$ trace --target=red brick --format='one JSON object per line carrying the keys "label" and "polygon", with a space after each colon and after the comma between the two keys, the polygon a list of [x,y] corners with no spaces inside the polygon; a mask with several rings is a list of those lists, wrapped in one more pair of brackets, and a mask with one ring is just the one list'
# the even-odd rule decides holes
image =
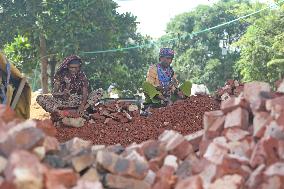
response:
{"label": "red brick", "polygon": [[277,139],[282,140],[284,139],[284,125],[281,125],[281,126],[276,123],[278,122],[272,121],[266,128],[265,132],[264,137],[268,137],[270,136]]}
{"label": "red brick", "polygon": [[246,131],[238,128],[230,128],[225,131],[225,136],[228,140],[229,141],[239,141],[243,139],[250,134],[249,133],[249,132]]}
{"label": "red brick", "polygon": [[281,113],[279,112],[283,111],[284,107],[283,109],[284,103],[284,96],[283,96],[281,97],[280,97],[272,99],[266,101],[266,109],[269,111],[275,112],[277,113]]}
{"label": "red brick", "polygon": [[105,177],[105,185],[110,188],[123,189],[151,189],[151,186],[144,181],[134,179],[130,178],[126,178],[121,176],[111,174],[107,174]]}
{"label": "red brick", "polygon": [[202,139],[199,145],[199,149],[198,153],[199,151],[199,156],[202,157],[205,153],[209,145],[209,144],[213,141],[205,138],[203,139]]}
{"label": "red brick", "polygon": [[216,137],[220,136],[222,131],[223,131],[224,127],[225,120],[225,116],[223,116],[218,118],[214,121],[214,122],[208,129],[205,133],[205,137],[209,139],[214,139]]}
{"label": "red brick", "polygon": [[63,186],[68,188],[76,185],[78,179],[78,175],[75,173],[70,169],[50,169],[52,170],[48,170],[45,174],[45,182],[46,189],[52,189]]}
{"label": "red brick", "polygon": [[284,141],[283,140],[279,140],[281,141],[278,141],[278,147],[279,145],[278,150],[278,155],[281,160],[284,160]]}
{"label": "red brick", "polygon": [[278,145],[278,141],[275,139],[271,137],[267,138],[262,138],[256,145],[251,156],[250,163],[250,165],[254,168],[262,164],[270,165],[278,161],[278,151],[277,153]]}
{"label": "red brick", "polygon": [[270,86],[268,83],[255,81],[256,82],[245,83],[244,86],[244,97],[250,104],[253,109],[260,110],[262,105],[263,99],[260,95],[261,92],[269,92],[271,91]]}
{"label": "red brick", "polygon": [[249,115],[247,110],[240,108],[238,108],[233,111],[227,114],[225,121],[225,123],[224,127],[227,128],[234,127],[238,127],[243,129],[247,129],[248,128],[249,120]]}
{"label": "red brick", "polygon": [[54,137],[53,137],[48,136],[44,138],[43,145],[44,148],[46,153],[51,152],[51,153],[56,152],[57,152],[61,149],[60,148],[58,140]]}
{"label": "red brick", "polygon": [[206,132],[207,129],[208,130],[209,127],[215,122],[217,118],[221,117],[225,114],[220,110],[215,111],[205,112],[203,118],[203,126]]}
{"label": "red brick", "polygon": [[233,97],[229,98],[226,100],[221,102],[221,110],[225,113],[231,112],[232,111],[237,108],[242,107],[240,108],[248,109],[249,107],[249,106],[246,100],[241,96],[237,97]]}
{"label": "red brick", "polygon": [[89,167],[94,163],[95,159],[95,157],[91,154],[86,154],[78,156],[77,156],[72,159],[72,163],[73,167],[75,170],[75,171],[79,173],[80,172],[83,170],[84,170]]}
{"label": "red brick", "polygon": [[219,179],[218,179],[213,183],[209,186],[209,189],[236,189],[243,188],[244,184],[244,179],[239,175],[236,174],[232,175],[227,175]]}
{"label": "red brick", "polygon": [[4,172],[4,174],[6,181],[12,183],[19,188],[24,188],[22,189],[28,188],[41,189],[43,186],[43,182],[44,178],[43,175],[45,168],[40,163],[37,157],[34,155],[26,151],[20,150],[16,151],[15,151],[11,154]]}
{"label": "red brick", "polygon": [[257,188],[262,189],[283,189],[283,179],[282,179],[278,176],[272,176],[274,177],[269,177],[265,179],[265,183],[264,181],[263,184],[259,187]]}
{"label": "red brick", "polygon": [[83,180],[91,182],[95,182],[100,180],[100,175],[96,169],[91,167],[92,168],[89,168],[87,172],[81,177],[81,180]]}
{"label": "red brick", "polygon": [[105,169],[111,172],[112,173],[124,176],[130,176],[138,179],[142,179],[146,176],[149,169],[148,165],[144,162],[136,161],[131,161],[125,158],[120,157],[116,154],[104,151],[99,151],[97,154],[97,163]]}
{"label": "red brick", "polygon": [[4,154],[5,156],[9,156],[10,153],[14,150],[20,149],[29,150],[31,149],[43,141],[45,135],[44,134],[40,129],[30,127],[30,128],[17,129],[16,130],[17,127],[12,128],[7,135],[6,139],[0,141],[0,153]]}
{"label": "red brick", "polygon": [[204,153],[204,158],[205,158],[213,163],[217,164],[221,164],[223,160],[223,157],[228,153],[228,149],[220,145],[213,142],[211,143],[210,143],[207,149],[205,155]]}
{"label": "red brick", "polygon": [[63,144],[66,148],[68,151],[73,152],[81,151],[83,149],[91,149],[92,145],[92,141],[89,141],[81,139],[77,137],[76,137],[72,138],[72,139],[68,141]]}
{"label": "red brick", "polygon": [[103,189],[103,187],[101,183],[97,181],[98,182],[93,182],[81,180],[79,180],[76,186],[71,189]]}
{"label": "red brick", "polygon": [[253,136],[258,137],[256,138],[260,138],[264,136],[264,134],[266,127],[272,120],[272,118],[269,113],[265,112],[259,112],[255,113],[253,121]]}
{"label": "red brick", "polygon": [[176,182],[176,176],[174,176],[175,170],[173,167],[169,166],[163,166],[157,173],[156,179],[154,184],[152,188],[153,189],[171,189],[172,187]]}
{"label": "red brick", "polygon": [[249,176],[251,173],[251,169],[243,163],[243,162],[231,155],[225,155],[223,159],[222,164],[221,164],[217,166],[218,170],[216,175],[214,176],[217,178],[223,177],[223,176],[231,174],[237,174],[241,176],[246,180]]}
{"label": "red brick", "polygon": [[227,147],[229,148],[230,154],[231,154],[237,157],[242,161],[245,162],[249,161],[249,157],[250,157],[252,150],[251,152],[252,147],[250,143],[246,140],[242,141],[229,142]]}
{"label": "red brick", "polygon": [[251,188],[257,188],[263,180],[263,172],[265,168],[265,166],[266,165],[262,164],[258,166],[252,173],[249,178],[246,182],[246,187]]}
{"label": "red brick", "polygon": [[191,134],[190,134],[186,136],[185,137],[186,140],[189,141],[189,142],[192,146],[194,151],[197,151],[199,149],[199,145],[201,141],[204,134],[204,129],[203,129],[201,130],[200,130]]}
{"label": "red brick", "polygon": [[280,176],[284,178],[284,163],[280,162],[276,162],[278,163],[275,163],[269,166],[264,173],[267,176]]}
{"label": "red brick", "polygon": [[9,161],[5,158],[1,156],[0,157],[0,175],[1,175],[3,171],[4,171],[6,166],[8,162]]}
{"label": "red brick", "polygon": [[141,145],[141,149],[142,153],[148,161],[152,159],[160,159],[160,165],[161,165],[164,158],[167,154],[165,147],[159,141],[149,140],[150,141],[143,142]]}
{"label": "red brick", "polygon": [[201,176],[192,176],[194,177],[190,177],[179,182],[177,184],[175,188],[176,189],[203,189],[203,185],[202,180],[200,177]]}
{"label": "red brick", "polygon": [[39,120],[41,121],[37,120],[36,123],[36,127],[40,129],[47,135],[53,137],[55,137],[57,133],[57,131],[52,122],[50,119],[47,119],[43,120]]}

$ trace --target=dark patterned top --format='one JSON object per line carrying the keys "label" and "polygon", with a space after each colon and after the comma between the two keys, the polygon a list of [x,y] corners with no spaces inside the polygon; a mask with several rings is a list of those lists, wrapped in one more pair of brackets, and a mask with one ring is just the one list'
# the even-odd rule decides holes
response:
{"label": "dark patterned top", "polygon": [[63,92],[66,88],[71,94],[75,94],[82,95],[83,93],[83,89],[84,87],[88,88],[89,84],[89,83],[85,74],[83,71],[79,71],[76,75],[73,75],[68,72],[68,70],[65,70],[61,72],[61,74],[56,75],[53,82],[59,85],[59,91],[57,92]]}

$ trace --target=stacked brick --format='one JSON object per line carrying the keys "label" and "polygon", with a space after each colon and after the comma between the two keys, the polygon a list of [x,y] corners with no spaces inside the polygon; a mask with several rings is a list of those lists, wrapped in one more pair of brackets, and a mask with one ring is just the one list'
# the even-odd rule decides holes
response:
{"label": "stacked brick", "polygon": [[236,97],[231,97],[221,103],[221,110],[210,111],[204,114],[204,129],[188,136],[184,136],[173,130],[166,130],[155,140],[148,140],[138,144],[134,143],[126,147],[119,144],[109,146],[99,145],[93,145],[92,141],[88,141],[77,138],[61,143],[55,138],[56,132],[50,121],[25,121],[15,118],[15,114],[11,110],[0,106],[0,189],[58,189],[100,189],[104,188],[127,189],[183,189],[187,188],[194,189],[262,189],[271,188],[280,189],[284,187],[284,96],[273,96],[269,85],[261,82],[245,83],[243,93]]}

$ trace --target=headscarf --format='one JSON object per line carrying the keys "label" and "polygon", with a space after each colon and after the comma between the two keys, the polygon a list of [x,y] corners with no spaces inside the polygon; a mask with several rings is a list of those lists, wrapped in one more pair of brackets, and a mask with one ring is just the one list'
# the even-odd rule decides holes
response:
{"label": "headscarf", "polygon": [[74,60],[78,60],[80,63],[81,65],[82,61],[82,60],[79,56],[75,55],[71,55],[67,57],[66,57],[62,63],[58,68],[55,75],[61,74],[62,72],[68,68],[68,64],[72,61]]}
{"label": "headscarf", "polygon": [[173,59],[174,57],[174,50],[170,48],[161,48],[160,51],[159,56],[162,57],[168,57]]}

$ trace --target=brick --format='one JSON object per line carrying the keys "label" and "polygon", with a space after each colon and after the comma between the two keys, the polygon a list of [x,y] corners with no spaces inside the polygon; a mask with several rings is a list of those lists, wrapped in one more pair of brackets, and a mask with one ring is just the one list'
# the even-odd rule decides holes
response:
{"label": "brick", "polygon": [[161,142],[163,142],[167,145],[165,145],[166,151],[170,151],[172,150],[180,144],[185,140],[183,136],[177,132],[172,130],[166,130],[159,136],[158,140]]}
{"label": "brick", "polygon": [[161,165],[164,158],[167,154],[166,150],[164,146],[161,142],[152,140],[148,140],[150,141],[143,142],[141,145],[141,149],[142,153],[148,161],[152,159],[159,160],[159,164]]}
{"label": "brick", "polygon": [[249,158],[251,154],[251,147],[248,141],[244,140],[246,141],[241,141],[229,142],[227,146],[229,150],[229,153],[233,155],[237,158],[244,162],[250,161],[249,160]]}
{"label": "brick", "polygon": [[186,140],[184,140],[184,141],[180,143],[177,147],[170,151],[168,152],[173,155],[174,155],[180,159],[180,160],[184,160],[189,154],[194,153],[194,150],[192,145]]}
{"label": "brick", "polygon": [[279,97],[267,100],[266,103],[266,108],[268,111],[277,110],[277,109],[280,110],[284,109],[282,107],[284,104],[284,96],[280,96],[282,97]]}
{"label": "brick", "polygon": [[284,141],[278,141],[278,146],[279,146],[277,150],[279,158],[281,159],[279,160],[284,160]]}
{"label": "brick", "polygon": [[267,168],[264,173],[267,176],[280,176],[284,177],[284,163],[280,162],[276,162],[278,163],[275,163],[271,165],[268,167]]}
{"label": "brick", "polygon": [[164,165],[162,166],[169,166],[173,167],[175,171],[176,171],[178,167],[177,158],[177,157],[173,155],[170,155],[166,156],[166,157],[164,161]]}
{"label": "brick", "polygon": [[97,171],[96,169],[91,167],[92,168],[89,168],[85,174],[81,177],[81,180],[89,181],[91,182],[95,182],[100,180],[100,175]]}
{"label": "brick", "polygon": [[92,146],[92,141],[88,141],[81,139],[77,137],[75,137],[70,140],[64,143],[63,144],[64,147],[70,152],[81,151],[83,149],[90,149]]}
{"label": "brick", "polygon": [[203,139],[202,139],[199,145],[199,151],[198,152],[200,157],[202,157],[205,153],[209,145],[209,144],[213,141],[205,138]]}
{"label": "brick", "polygon": [[214,139],[216,137],[220,136],[222,131],[223,131],[224,127],[225,120],[225,116],[223,116],[218,118],[214,121],[214,122],[208,129],[205,133],[205,137],[209,139]]}
{"label": "brick", "polygon": [[272,136],[271,137],[281,140],[284,140],[284,125],[282,126],[281,126],[276,123],[278,122],[272,121],[266,128],[264,135],[265,138]]}
{"label": "brick", "polygon": [[43,160],[46,154],[45,148],[42,146],[38,146],[40,147],[35,147],[32,152],[36,155],[37,155],[37,157],[41,160]]}
{"label": "brick", "polygon": [[172,187],[176,182],[176,176],[174,176],[175,170],[172,166],[169,166],[165,165],[158,171],[154,185],[153,184],[152,189],[162,189],[160,188],[167,189],[171,189]]}
{"label": "brick", "polygon": [[211,164],[210,164],[205,167],[205,168],[199,175],[202,180],[203,186],[204,188],[208,188],[209,184],[212,183],[215,178],[215,176],[217,173],[217,165]]}
{"label": "brick", "polygon": [[75,171],[79,173],[80,172],[91,166],[95,161],[95,157],[91,154],[84,154],[73,158],[72,161],[73,169],[74,167]]}
{"label": "brick", "polygon": [[243,139],[250,134],[248,133],[250,132],[237,128],[230,128],[225,131],[225,136],[228,140],[229,141],[233,141],[233,142],[242,140]]}
{"label": "brick", "polygon": [[64,186],[65,187],[70,188],[68,187],[72,187],[76,185],[78,179],[78,175],[75,173],[74,173],[72,169],[51,169],[45,172],[45,183],[46,189],[51,189]]}
{"label": "brick", "polygon": [[232,175],[227,175],[219,179],[218,179],[213,183],[209,186],[209,189],[236,189],[243,188],[244,184],[244,179],[239,175],[236,174]]}
{"label": "brick", "polygon": [[146,175],[149,169],[148,165],[144,162],[135,161],[131,161],[125,158],[120,157],[116,154],[104,151],[99,151],[97,154],[97,164],[101,166],[112,173],[124,176],[128,176],[139,179],[143,179]]}
{"label": "brick", "polygon": [[252,173],[249,178],[246,182],[246,184],[245,182],[246,187],[251,188],[257,188],[263,180],[263,171],[265,170],[265,166],[266,165],[262,164],[258,166]]}
{"label": "brick", "polygon": [[184,188],[193,189],[203,189],[203,185],[202,180],[200,177],[201,176],[192,176],[194,177],[190,177],[179,182],[177,184],[175,188],[176,189],[186,189]]}
{"label": "brick", "polygon": [[241,176],[246,180],[252,172],[250,168],[243,163],[241,159],[236,158],[232,155],[225,155],[223,159],[222,164],[218,165],[217,168],[217,172],[215,176],[217,178],[223,177],[223,176],[231,174],[237,174]]}
{"label": "brick", "polygon": [[149,184],[144,181],[139,180],[130,178],[128,178],[116,175],[111,174],[107,174],[105,177],[105,185],[110,188],[123,189],[150,189],[151,187]]}
{"label": "brick", "polygon": [[266,178],[262,185],[258,188],[263,189],[282,189],[283,187],[283,180],[278,176],[274,176],[272,177]]}
{"label": "brick", "polygon": [[186,136],[185,137],[186,140],[189,141],[189,142],[192,146],[194,151],[197,151],[199,149],[199,145],[201,141],[204,134],[204,129],[203,129],[201,130],[200,130],[191,134],[190,134]]}
{"label": "brick", "polygon": [[238,108],[233,111],[227,114],[226,118],[225,119],[225,123],[224,128],[237,127],[241,128],[242,129],[246,129],[248,128],[249,120],[249,115],[247,110],[240,108]]}
{"label": "brick", "polygon": [[92,182],[83,180],[79,180],[76,186],[71,189],[103,189],[103,187],[101,183],[102,182],[96,181],[98,182]]}
{"label": "brick", "polygon": [[79,127],[83,127],[86,121],[84,118],[80,117],[76,118],[70,117],[64,117],[62,120],[62,122],[65,126],[78,128]]}
{"label": "brick", "polygon": [[183,162],[179,164],[177,169],[176,174],[178,178],[178,180],[182,180],[187,178],[188,177],[192,175],[192,166],[193,166],[190,160],[184,160]]}
{"label": "brick", "polygon": [[159,141],[165,143],[165,148],[169,153],[174,155],[178,157],[179,159],[183,159],[191,153],[193,152],[193,148],[191,144],[180,134],[174,131],[165,130],[159,137]]}
{"label": "brick", "polygon": [[153,185],[156,178],[156,173],[151,170],[149,170],[146,176],[143,181],[144,181],[150,185],[151,187]]}
{"label": "brick", "polygon": [[26,189],[41,189],[43,186],[43,181],[44,177],[43,176],[44,168],[40,163],[37,157],[34,155],[26,151],[20,150],[16,150],[18,151],[15,151],[11,154],[4,172],[4,174],[6,181],[14,184],[17,188]]}
{"label": "brick", "polygon": [[263,137],[264,135],[265,130],[267,125],[272,121],[272,118],[269,113],[265,112],[258,112],[256,113],[255,114],[253,120],[253,136],[259,138]]}
{"label": "brick", "polygon": [[39,120],[41,121],[37,120],[36,123],[36,127],[42,130],[45,134],[45,135],[53,137],[55,137],[57,133],[57,131],[53,124],[53,123],[50,119],[47,119],[43,120]]}
{"label": "brick", "polygon": [[223,157],[228,153],[228,149],[220,145],[213,142],[208,146],[208,147],[205,154],[204,153],[204,158],[205,158],[213,163],[217,164],[221,164],[223,160]]}
{"label": "brick", "polygon": [[8,162],[8,160],[2,156],[0,156],[0,175],[1,175],[3,171],[4,171],[6,166]]}
{"label": "brick", "polygon": [[59,151],[60,149],[59,143],[57,139],[58,138],[48,136],[46,137],[45,137],[43,142],[43,146],[47,154],[48,153],[54,153]]}
{"label": "brick", "polygon": [[34,128],[22,128],[24,129],[14,131],[10,130],[7,136],[6,141],[5,139],[1,142],[0,143],[0,154],[4,154],[6,157],[14,150],[24,149],[25,150],[29,150],[36,146],[38,144],[43,140],[45,135],[44,134],[40,129]]}
{"label": "brick", "polygon": [[116,145],[107,146],[106,149],[108,152],[112,152],[116,154],[120,154],[125,151],[125,147],[124,147],[120,144],[114,144]]}
{"label": "brick", "polygon": [[277,153],[278,145],[278,141],[275,139],[271,137],[267,138],[262,138],[256,145],[252,153],[250,161],[250,165],[254,168],[262,164],[270,165],[278,161],[278,151]]}
{"label": "brick", "polygon": [[207,131],[209,127],[215,122],[217,118],[221,117],[225,114],[220,110],[216,110],[216,111],[205,112],[203,118],[203,126],[206,132],[206,129]]}
{"label": "brick", "polygon": [[246,100],[241,96],[237,97],[233,97],[229,98],[226,100],[221,102],[221,107],[220,107],[223,112],[226,113],[230,112],[240,107],[241,108],[248,109],[249,107],[249,106]]}
{"label": "brick", "polygon": [[260,110],[262,108],[263,104],[263,98],[261,97],[261,93],[264,92],[269,92],[271,91],[270,86],[268,83],[255,81],[256,82],[245,83],[244,86],[244,98],[249,102],[251,107],[256,110]]}

